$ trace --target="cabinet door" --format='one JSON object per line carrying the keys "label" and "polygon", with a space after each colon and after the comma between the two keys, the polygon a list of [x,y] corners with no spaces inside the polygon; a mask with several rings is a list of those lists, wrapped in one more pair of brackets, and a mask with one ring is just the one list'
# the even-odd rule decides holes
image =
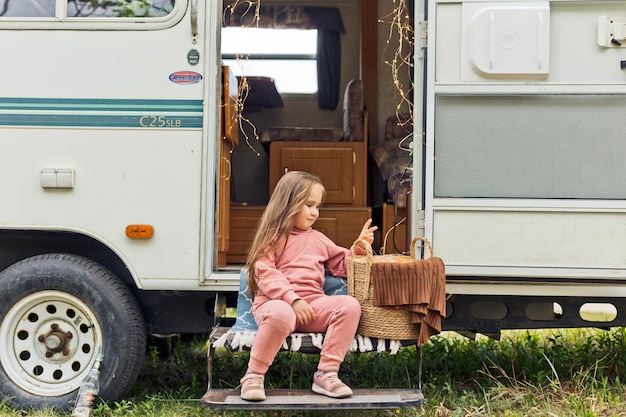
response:
{"label": "cabinet door", "polygon": [[342,208],[332,208],[328,206],[323,206],[320,211],[320,215],[313,227],[323,233],[340,246],[348,248],[352,245],[357,238],[363,225],[371,216],[371,209],[368,207]]}
{"label": "cabinet door", "polygon": [[315,148],[298,148],[286,147],[281,149],[279,166],[283,168],[283,173],[294,170],[301,171],[306,171],[319,177],[324,185],[326,192],[326,197],[325,202],[335,204],[352,204],[353,200],[353,150],[350,148],[330,149],[326,148],[321,149]]}
{"label": "cabinet door", "polygon": [[366,205],[366,166],[363,143],[359,142],[273,142],[270,146],[270,194],[283,173],[295,170],[306,171],[319,177],[327,190],[325,204],[359,205]]}

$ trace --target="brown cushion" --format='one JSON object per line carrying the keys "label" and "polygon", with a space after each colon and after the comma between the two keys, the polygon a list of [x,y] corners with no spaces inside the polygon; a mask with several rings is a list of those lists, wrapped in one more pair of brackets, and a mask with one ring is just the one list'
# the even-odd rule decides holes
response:
{"label": "brown cushion", "polygon": [[381,172],[383,179],[386,180],[396,173],[402,173],[406,167],[411,163],[411,156],[409,152],[405,150],[408,145],[409,141],[404,141],[402,144],[405,149],[400,149],[401,138],[385,141],[382,145],[370,148],[370,152]]}
{"label": "brown cushion", "polygon": [[274,141],[320,141],[335,142],[340,141],[344,138],[343,130],[339,128],[325,128],[303,127],[272,127],[263,130],[260,135],[260,143],[268,143]]}
{"label": "brown cushion", "polygon": [[390,177],[387,181],[387,191],[389,195],[393,202],[397,207],[402,208],[406,207],[407,200],[407,196],[408,192],[412,189],[412,177],[411,173],[407,173],[403,175],[403,173],[398,172]]}
{"label": "brown cushion", "polygon": [[363,89],[361,80],[351,80],[347,85],[344,96],[343,111],[344,112],[343,121],[346,141],[364,141],[364,110]]}
{"label": "brown cushion", "polygon": [[399,138],[403,138],[409,134],[413,132],[413,124],[409,113],[403,113],[399,115],[394,115],[387,118],[385,126],[385,139],[387,140]]}

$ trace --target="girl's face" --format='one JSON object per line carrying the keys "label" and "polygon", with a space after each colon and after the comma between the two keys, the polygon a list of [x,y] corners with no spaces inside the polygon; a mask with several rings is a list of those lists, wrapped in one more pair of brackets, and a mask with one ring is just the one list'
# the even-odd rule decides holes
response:
{"label": "girl's face", "polygon": [[312,227],[319,216],[319,208],[322,202],[323,193],[324,189],[322,185],[316,182],[312,187],[308,197],[304,205],[296,216],[295,218],[294,227],[301,230],[306,230]]}

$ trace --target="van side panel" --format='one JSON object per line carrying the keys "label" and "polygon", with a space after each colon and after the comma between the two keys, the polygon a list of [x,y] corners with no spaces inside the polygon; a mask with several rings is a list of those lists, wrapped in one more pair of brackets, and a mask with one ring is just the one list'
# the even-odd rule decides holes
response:
{"label": "van side panel", "polygon": [[446,260],[450,294],[564,295],[571,294],[611,297],[621,292],[621,286],[626,274],[626,187],[622,179],[626,173],[621,157],[626,151],[620,123],[626,102],[622,48],[615,43],[601,41],[600,21],[607,16],[623,16],[624,2],[557,1],[465,2],[431,1],[429,5],[429,59],[427,135],[425,155],[426,189],[425,230],[439,256]]}
{"label": "van side panel", "polygon": [[[192,44],[188,13],[164,27],[161,21],[157,30],[135,30],[139,23],[116,24],[116,30],[93,29],[88,24],[66,31],[61,21],[53,30],[49,21],[38,30],[3,30],[0,21],[0,54],[3,58],[0,93],[0,193],[4,196],[0,214],[0,227],[9,228],[64,230],[88,235],[104,242],[124,259],[134,275],[140,279],[185,279],[197,281],[199,276],[204,104],[203,91],[207,82],[213,84],[214,80],[204,76],[205,60],[201,59],[193,66],[187,57],[190,50],[203,51],[204,37]],[[125,236],[126,226],[135,224],[154,225],[154,238],[145,240],[132,240]]]}

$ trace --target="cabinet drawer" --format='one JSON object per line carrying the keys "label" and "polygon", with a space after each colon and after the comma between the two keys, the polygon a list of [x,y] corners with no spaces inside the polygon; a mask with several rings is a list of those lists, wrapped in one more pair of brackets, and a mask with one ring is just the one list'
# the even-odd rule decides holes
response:
{"label": "cabinet drawer", "polygon": [[[319,230],[340,246],[350,247],[359,234],[363,225],[371,216],[371,209],[367,207],[345,208],[331,208],[323,206],[320,212],[320,216],[314,225],[315,229]],[[246,256],[254,233],[265,206],[242,206],[232,205],[230,212],[230,244],[227,257],[228,263],[235,264],[245,263]]]}

